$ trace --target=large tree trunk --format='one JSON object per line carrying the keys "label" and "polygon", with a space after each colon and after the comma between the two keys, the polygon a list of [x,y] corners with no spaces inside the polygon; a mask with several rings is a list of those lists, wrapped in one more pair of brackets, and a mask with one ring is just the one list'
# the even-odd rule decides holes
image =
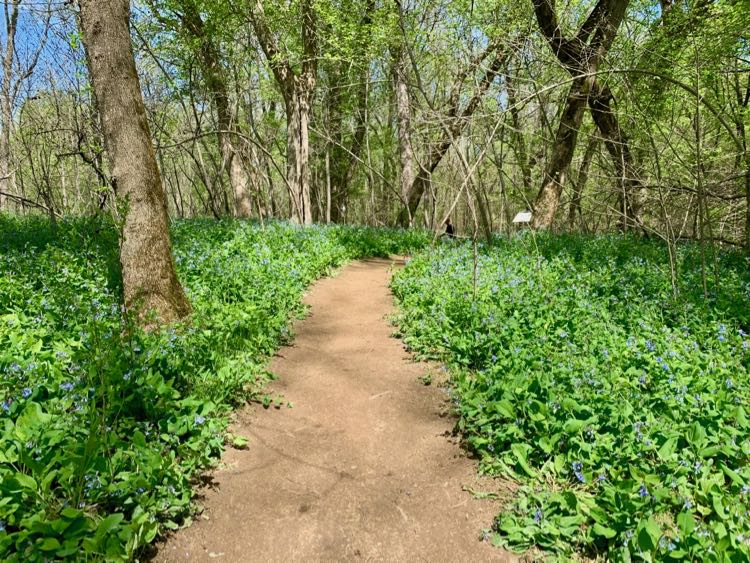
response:
{"label": "large tree trunk", "polygon": [[[287,181],[291,189],[290,197],[292,198],[293,220],[301,224],[309,224],[313,223],[310,188],[309,139],[309,125],[310,103],[305,92],[298,85],[286,98],[287,128]],[[299,82],[296,78],[295,83]]]}
{"label": "large tree trunk", "polygon": [[189,315],[190,306],[178,281],[172,257],[165,197],[153,148],[138,76],[136,70],[129,28],[130,9],[129,0],[80,0],[80,19],[84,44],[91,69],[91,79],[101,116],[106,148],[118,194],[126,204],[120,255],[126,307],[137,312],[140,322],[148,327],[153,326],[154,314],[156,322],[170,322]]}
{"label": "large tree trunk", "polygon": [[586,79],[577,79],[571,86],[556,134],[555,141],[551,154],[544,171],[542,186],[535,201],[532,223],[533,228],[548,228],[552,225],[576,146],[579,132],[586,106]]}
{"label": "large tree trunk", "polygon": [[555,0],[533,0],[535,13],[538,25],[554,54],[573,77],[578,76],[571,87],[556,136],[555,146],[544,173],[541,188],[535,202],[532,227],[538,229],[549,229],[553,223],[568,170],[575,150],[578,133],[587,102],[588,94],[596,88],[596,71],[609,50],[626,11],[629,0],[599,0],[573,39],[563,37],[556,13]]}

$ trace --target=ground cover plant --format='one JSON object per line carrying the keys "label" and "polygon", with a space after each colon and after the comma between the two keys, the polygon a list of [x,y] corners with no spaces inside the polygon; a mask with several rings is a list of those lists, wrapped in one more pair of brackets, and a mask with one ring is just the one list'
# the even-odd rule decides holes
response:
{"label": "ground cover plant", "polygon": [[429,242],[423,233],[347,227],[314,227],[302,229],[285,223],[254,224],[249,222],[189,220],[173,224],[174,253],[178,271],[195,310],[189,321],[149,335],[138,330],[122,311],[117,232],[110,221],[99,218],[60,221],[55,228],[40,218],[19,219],[0,215],[0,559],[5,561],[130,559],[165,529],[174,528],[189,515],[194,479],[218,457],[224,446],[227,415],[232,407],[251,399],[263,400],[262,385],[269,377],[264,368],[266,358],[289,336],[290,320],[302,313],[301,295],[311,282],[352,258],[408,252]]}
{"label": "ground cover plant", "polygon": [[[617,236],[594,237],[529,235],[497,240],[492,248],[479,247],[475,260],[472,244],[444,245],[416,256],[391,284],[400,304],[398,323],[406,344],[422,356],[443,359],[452,375],[452,392],[466,444],[480,457],[482,471],[516,480],[520,485],[514,500],[498,515],[490,535],[495,543],[521,552],[536,546],[553,558],[605,556],[615,561],[689,560],[746,561],[750,556],[750,465],[750,421],[748,416],[750,349],[750,274],[745,254],[707,251],[704,271],[699,245],[679,246],[676,252],[677,292],[672,287],[667,247],[657,242]],[[704,272],[708,297],[703,295]]]}

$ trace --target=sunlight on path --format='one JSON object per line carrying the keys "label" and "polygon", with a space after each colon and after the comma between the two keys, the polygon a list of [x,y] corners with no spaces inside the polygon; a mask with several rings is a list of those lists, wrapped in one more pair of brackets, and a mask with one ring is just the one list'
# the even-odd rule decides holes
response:
{"label": "sunlight on path", "polygon": [[454,421],[445,415],[446,397],[436,386],[426,387],[418,380],[429,368],[410,362],[399,341],[391,337],[392,328],[384,317],[392,311],[392,299],[388,289],[391,261],[369,260],[348,265],[337,277],[318,282],[307,295],[311,316],[296,325],[297,336],[293,346],[282,349],[270,366],[280,379],[272,388],[295,406],[278,409],[249,408],[240,413],[233,431],[250,439],[248,451],[229,450],[204,497],[205,511],[195,524],[161,545],[156,561],[494,561],[511,561],[511,557],[481,541],[481,529],[489,527],[498,508],[493,502],[476,500],[461,488],[480,489],[493,483],[478,483],[473,462],[465,458],[457,445],[445,437]]}

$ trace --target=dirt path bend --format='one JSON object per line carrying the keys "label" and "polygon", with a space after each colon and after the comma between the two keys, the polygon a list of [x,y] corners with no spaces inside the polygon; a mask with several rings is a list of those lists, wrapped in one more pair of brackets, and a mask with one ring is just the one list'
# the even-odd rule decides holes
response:
{"label": "dirt path bend", "polygon": [[393,310],[388,286],[391,261],[369,260],[348,265],[338,276],[318,282],[305,299],[312,309],[308,318],[297,324],[294,345],[281,350],[270,366],[279,377],[272,390],[280,392],[294,408],[271,409],[253,408],[240,412],[233,431],[250,439],[248,451],[227,450],[222,468],[214,474],[214,487],[205,491],[204,512],[194,525],[179,532],[158,550],[156,561],[491,561],[511,560],[508,555],[480,540],[481,530],[489,526],[497,507],[491,502],[477,500],[461,487],[478,488],[473,462],[462,455],[460,447],[445,437],[454,420],[444,416],[446,397],[436,386],[425,387],[419,379],[429,368],[410,362],[399,341],[391,337],[392,329],[384,317]]}

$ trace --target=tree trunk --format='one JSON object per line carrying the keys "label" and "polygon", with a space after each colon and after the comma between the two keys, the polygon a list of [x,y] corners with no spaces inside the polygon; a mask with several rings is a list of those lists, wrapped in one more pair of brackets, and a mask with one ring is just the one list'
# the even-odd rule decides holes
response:
{"label": "tree trunk", "polygon": [[411,141],[411,102],[408,87],[408,65],[406,49],[401,45],[395,54],[393,72],[394,78],[397,122],[399,159],[401,171],[400,178],[400,194],[408,212],[407,225],[413,226],[413,216],[408,210],[412,208],[407,204],[414,179],[414,156]]}
{"label": "tree trunk", "polygon": [[302,35],[303,58],[300,71],[295,70],[290,61],[282,56],[271,31],[267,24],[262,1],[256,0],[250,12],[250,19],[259,42],[268,60],[275,79],[284,98],[287,116],[287,182],[290,194],[293,221],[307,225],[313,222],[310,188],[309,143],[309,129],[310,115],[317,78],[317,24],[313,0],[302,0],[301,10],[302,18]]}
{"label": "tree trunk", "polygon": [[552,226],[568,170],[574,154],[578,133],[589,94],[596,86],[596,71],[609,50],[628,6],[629,0],[599,0],[573,39],[564,37],[557,19],[555,0],[533,0],[535,14],[538,25],[554,54],[573,77],[585,74],[589,76],[576,78],[569,93],[558,130],[554,149],[544,173],[542,186],[535,202],[532,227],[536,229],[548,229]]}
{"label": "tree trunk", "polygon": [[625,231],[642,226],[640,214],[642,186],[637,173],[633,160],[628,139],[622,131],[610,104],[613,97],[608,87],[596,84],[589,98],[589,105],[594,120],[604,140],[605,145],[612,159],[617,176],[621,202],[620,230]]}
{"label": "tree trunk", "polygon": [[[3,72],[0,103],[0,194],[14,194],[15,190],[11,163],[10,144],[13,119],[12,112],[13,98],[12,93],[13,65],[16,51],[15,42],[19,13],[18,0],[10,2],[6,0],[5,5],[6,24],[5,51],[3,55]],[[0,195],[0,210],[4,205],[4,195]]]}
{"label": "tree trunk", "polygon": [[577,79],[572,85],[568,95],[563,113],[561,117],[551,155],[544,171],[542,186],[534,204],[532,227],[536,229],[548,229],[552,226],[563,188],[574,153],[581,124],[586,106],[586,79]]}
{"label": "tree trunk", "polygon": [[309,137],[309,119],[310,105],[306,99],[306,93],[296,86],[286,102],[287,120],[287,181],[291,189],[293,220],[301,225],[313,224],[310,192]]}
{"label": "tree trunk", "polygon": [[568,226],[569,233],[575,231],[575,224],[576,216],[581,214],[581,207],[582,195],[588,180],[588,174],[591,162],[599,142],[599,138],[595,136],[591,136],[588,142],[586,150],[574,184],[574,193],[569,207]]}
{"label": "tree trunk", "polygon": [[532,186],[531,169],[529,162],[527,149],[520,120],[520,114],[518,106],[515,85],[510,72],[505,79],[506,88],[508,95],[508,104],[513,126],[513,149],[520,168],[522,172],[524,190],[527,195]]}
{"label": "tree trunk", "polygon": [[166,323],[182,318],[190,313],[190,305],[178,281],[172,257],[165,197],[153,148],[138,76],[136,70],[129,28],[130,0],[80,0],[80,21],[85,49],[90,64],[92,85],[100,111],[106,147],[117,192],[127,205],[122,232],[120,258],[126,307],[136,312],[141,323],[148,328],[154,326],[154,321]]}
{"label": "tree trunk", "polygon": [[[499,73],[508,55],[508,51],[503,50],[500,42],[496,41],[489,45],[485,52],[460,74],[453,86],[450,105],[442,139],[433,149],[428,158],[426,166],[421,167],[420,171],[410,187],[405,207],[398,216],[398,224],[403,227],[408,227],[413,221],[414,216],[425,192],[431,182],[431,176],[453,144],[462,134],[492,83]],[[488,55],[493,55],[492,62],[485,72],[474,93],[461,112],[459,105],[461,85],[466,77],[475,70]]]}
{"label": "tree trunk", "polygon": [[213,100],[217,113],[218,141],[222,162],[222,169],[228,174],[233,194],[235,216],[244,218],[252,215],[253,204],[249,190],[250,178],[240,154],[235,148],[233,134],[237,129],[236,119],[234,120],[230,106],[229,89],[219,50],[214,42],[214,38],[206,31],[204,22],[193,0],[180,2],[184,12],[181,19],[184,29],[193,37],[197,57],[204,80],[209,93]]}

